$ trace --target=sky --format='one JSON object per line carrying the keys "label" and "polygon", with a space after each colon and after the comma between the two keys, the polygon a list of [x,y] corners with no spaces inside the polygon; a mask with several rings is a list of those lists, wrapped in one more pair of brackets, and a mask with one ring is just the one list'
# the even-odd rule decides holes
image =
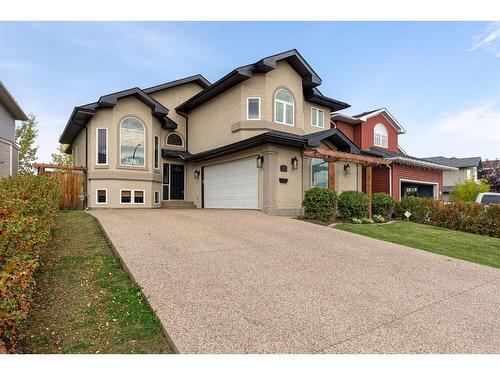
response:
{"label": "sky", "polygon": [[59,137],[74,107],[95,101],[102,95],[137,86],[144,88],[199,73],[213,82],[235,68],[257,61],[264,57],[294,48],[300,52],[322,79],[320,89],[325,95],[346,102],[352,106],[343,112],[350,115],[385,106],[408,131],[398,139],[401,147],[411,155],[422,157],[439,155],[460,157],[477,156],[490,159],[500,157],[500,23],[472,22],[0,22],[0,78],[24,110],[35,114],[39,122],[38,161],[49,162],[51,153],[56,151]]}

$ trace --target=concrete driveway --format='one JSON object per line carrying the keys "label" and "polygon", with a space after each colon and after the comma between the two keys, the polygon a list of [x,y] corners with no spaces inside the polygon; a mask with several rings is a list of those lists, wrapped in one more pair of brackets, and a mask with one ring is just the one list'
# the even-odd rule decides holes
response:
{"label": "concrete driveway", "polygon": [[140,284],[178,351],[186,353],[500,353],[500,270],[376,240],[288,218],[268,216],[259,212],[228,210],[93,210],[92,214],[97,217],[134,278]]}

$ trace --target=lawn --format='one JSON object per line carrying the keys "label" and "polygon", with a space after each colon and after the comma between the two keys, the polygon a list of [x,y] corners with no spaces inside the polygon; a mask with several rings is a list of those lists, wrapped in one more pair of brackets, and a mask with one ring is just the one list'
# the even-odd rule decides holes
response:
{"label": "lawn", "polygon": [[500,268],[500,239],[491,237],[457,231],[426,225],[409,222],[396,222],[389,224],[340,224],[335,226],[336,229],[347,231],[390,242],[428,251],[439,254],[497,268]]}
{"label": "lawn", "polygon": [[41,263],[41,271],[37,278],[37,287],[27,322],[21,330],[20,352],[29,353],[172,353],[171,349],[164,337],[158,319],[140,292],[139,288],[128,276],[113,253],[94,217],[83,211],[66,211],[59,214],[57,228],[54,234],[54,239],[42,256]]}

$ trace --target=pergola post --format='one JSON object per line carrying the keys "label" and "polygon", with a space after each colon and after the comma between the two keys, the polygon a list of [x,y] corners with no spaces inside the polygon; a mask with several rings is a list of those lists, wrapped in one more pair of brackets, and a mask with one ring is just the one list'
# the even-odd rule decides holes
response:
{"label": "pergola post", "polygon": [[372,219],[372,167],[373,166],[369,165],[366,168],[366,192],[368,199],[368,217]]}
{"label": "pergola post", "polygon": [[328,184],[329,190],[335,190],[335,182],[336,184],[335,175],[335,161],[330,160],[329,162],[328,160],[328,165],[329,179]]}

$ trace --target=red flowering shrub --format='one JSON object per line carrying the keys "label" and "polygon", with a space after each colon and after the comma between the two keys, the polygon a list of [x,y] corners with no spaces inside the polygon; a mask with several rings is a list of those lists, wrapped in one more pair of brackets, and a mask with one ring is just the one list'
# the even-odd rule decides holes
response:
{"label": "red flowering shrub", "polygon": [[26,318],[29,309],[31,295],[35,284],[34,273],[38,266],[39,254],[46,242],[50,239],[56,215],[59,209],[60,189],[58,181],[49,177],[39,177],[31,175],[20,175],[10,179],[0,180],[0,352],[15,351],[15,336],[18,325]]}

